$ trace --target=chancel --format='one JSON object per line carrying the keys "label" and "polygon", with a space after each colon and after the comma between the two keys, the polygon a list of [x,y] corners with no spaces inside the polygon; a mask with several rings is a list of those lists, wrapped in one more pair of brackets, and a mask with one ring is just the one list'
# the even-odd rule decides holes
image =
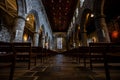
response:
{"label": "chancel", "polygon": [[119,80],[120,78],[120,21],[120,9],[119,11],[120,4],[120,0],[0,0],[0,80]]}

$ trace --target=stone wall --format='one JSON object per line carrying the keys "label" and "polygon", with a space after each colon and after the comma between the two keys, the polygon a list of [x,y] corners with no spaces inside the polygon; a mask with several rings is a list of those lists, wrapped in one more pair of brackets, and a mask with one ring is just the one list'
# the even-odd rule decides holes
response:
{"label": "stone wall", "polygon": [[1,28],[0,35],[0,41],[10,42],[10,33],[6,27],[2,26],[1,25],[2,30]]}

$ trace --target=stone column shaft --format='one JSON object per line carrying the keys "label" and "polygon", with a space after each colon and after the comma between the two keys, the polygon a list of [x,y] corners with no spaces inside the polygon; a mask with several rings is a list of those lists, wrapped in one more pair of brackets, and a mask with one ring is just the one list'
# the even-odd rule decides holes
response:
{"label": "stone column shaft", "polygon": [[34,34],[34,41],[33,39],[34,43],[33,41],[33,46],[38,46],[39,40],[39,34],[40,33],[36,32]]}
{"label": "stone column shaft", "polygon": [[96,16],[95,20],[96,22],[95,21],[97,30],[98,38],[99,42],[110,42],[109,32],[108,31],[105,20],[105,16],[103,15],[99,15],[101,16]]}
{"label": "stone column shaft", "polygon": [[23,35],[25,24],[25,19],[22,17],[17,17],[15,23],[14,31],[12,32],[15,32],[14,36],[14,40],[12,41],[17,42],[22,42],[23,40]]}
{"label": "stone column shaft", "polygon": [[101,25],[103,28],[104,32],[105,42],[110,42],[110,38],[107,26],[105,20],[105,18],[101,18]]}
{"label": "stone column shaft", "polygon": [[87,32],[85,31],[81,33],[82,42],[82,46],[87,46]]}
{"label": "stone column shaft", "polygon": [[98,37],[99,42],[110,42],[109,32],[108,31],[105,20],[104,10],[104,6],[105,0],[95,0],[96,5],[95,3],[95,10],[94,8],[95,12],[94,10],[95,16],[95,25],[97,29]]}

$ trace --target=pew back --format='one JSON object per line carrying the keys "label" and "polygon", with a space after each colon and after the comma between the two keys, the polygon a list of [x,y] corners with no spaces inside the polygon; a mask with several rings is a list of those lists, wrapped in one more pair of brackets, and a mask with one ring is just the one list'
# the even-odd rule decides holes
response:
{"label": "pew back", "polygon": [[[16,53],[11,43],[5,42],[0,42],[0,69],[7,68],[11,69],[10,70],[9,75],[9,80],[13,80],[14,72],[15,68],[15,64],[16,60],[15,62],[16,54]],[[0,72],[1,72],[1,71],[0,70]]]}
{"label": "pew back", "polygon": [[[36,65],[36,61],[37,55],[38,54],[32,53],[32,50],[31,43],[27,42],[13,42],[13,45],[16,51],[17,58],[19,58],[19,61],[23,60],[21,61],[25,60],[25,62],[27,58],[28,60],[28,69],[30,69],[30,65],[31,65],[32,58],[34,58],[35,62],[35,66]],[[21,59],[22,58],[24,59]]]}

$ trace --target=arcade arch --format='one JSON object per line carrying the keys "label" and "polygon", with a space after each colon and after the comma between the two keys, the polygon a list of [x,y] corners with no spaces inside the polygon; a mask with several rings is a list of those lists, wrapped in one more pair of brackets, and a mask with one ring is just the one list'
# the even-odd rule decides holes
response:
{"label": "arcade arch", "polygon": [[[84,11],[83,10],[82,17],[81,17],[81,23],[80,23],[80,33],[79,34],[80,37],[81,37],[81,42],[83,46],[87,46],[89,42],[93,42],[93,39],[95,39],[94,41],[98,41],[97,39],[99,38],[97,37],[98,35],[96,34],[96,27],[95,27],[94,15],[90,9],[84,9]],[[94,38],[93,38],[94,37]]]}

